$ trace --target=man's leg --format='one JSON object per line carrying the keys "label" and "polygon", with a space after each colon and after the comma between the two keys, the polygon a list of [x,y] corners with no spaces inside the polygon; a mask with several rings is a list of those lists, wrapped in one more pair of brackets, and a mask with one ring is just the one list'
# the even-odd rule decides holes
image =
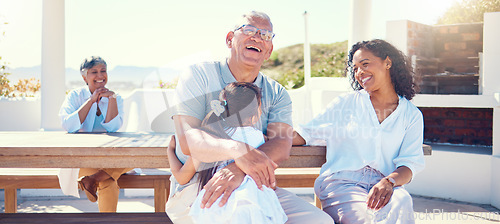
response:
{"label": "man's leg", "polygon": [[300,198],[291,192],[277,187],[275,191],[277,195],[281,205],[285,212],[288,218],[287,224],[295,224],[293,223],[301,224],[305,223],[326,224],[332,224],[333,220],[330,216],[318,208],[314,206],[306,201]]}

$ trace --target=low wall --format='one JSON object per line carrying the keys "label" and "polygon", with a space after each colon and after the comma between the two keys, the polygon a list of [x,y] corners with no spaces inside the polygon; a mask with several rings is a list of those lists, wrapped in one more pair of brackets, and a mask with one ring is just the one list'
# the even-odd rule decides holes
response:
{"label": "low wall", "polygon": [[496,208],[500,208],[500,190],[499,192],[500,186],[500,174],[499,176],[497,172],[500,170],[500,156],[492,156],[492,162],[491,173],[493,174],[491,177],[491,190],[492,188],[491,195],[491,205],[495,206]]}
{"label": "low wall", "polygon": [[41,102],[40,98],[0,98],[0,131],[36,131],[40,130],[41,124]]}
{"label": "low wall", "polygon": [[405,187],[412,194],[456,200],[474,203],[487,204],[492,204],[492,193],[499,190],[500,187],[493,188],[492,183],[492,156],[478,154],[458,152],[440,151],[437,146],[433,147],[432,156],[425,156],[426,166],[424,170],[416,175],[414,180]]}
{"label": "low wall", "polygon": [[175,130],[172,118],[172,103],[174,95],[174,89],[137,89],[124,99],[124,124],[119,131],[130,132],[174,132]]}

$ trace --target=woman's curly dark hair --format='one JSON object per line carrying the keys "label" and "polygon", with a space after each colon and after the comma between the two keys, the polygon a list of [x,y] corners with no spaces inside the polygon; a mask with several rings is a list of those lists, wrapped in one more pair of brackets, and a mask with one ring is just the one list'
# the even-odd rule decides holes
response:
{"label": "woman's curly dark hair", "polygon": [[376,56],[384,60],[389,57],[392,63],[390,70],[390,75],[392,83],[397,94],[404,97],[409,100],[413,98],[417,91],[418,86],[417,86],[414,78],[414,74],[412,66],[408,58],[398,49],[386,41],[379,39],[373,39],[375,40],[364,41],[354,44],[349,52],[348,59],[346,63],[346,77],[348,74],[351,85],[354,90],[360,90],[364,88],[356,80],[354,75],[355,75],[353,68],[353,57],[356,51],[360,49],[366,49]]}

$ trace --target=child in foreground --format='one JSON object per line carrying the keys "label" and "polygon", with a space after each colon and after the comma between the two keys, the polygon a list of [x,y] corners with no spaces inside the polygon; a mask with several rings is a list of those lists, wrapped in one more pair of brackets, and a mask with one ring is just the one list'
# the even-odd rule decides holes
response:
{"label": "child in foreground", "polygon": [[[189,214],[195,223],[285,223],[287,218],[273,189],[263,186],[261,191],[253,179],[247,175],[239,187],[233,192],[224,206],[212,206],[208,208],[201,208],[201,202],[205,191],[203,187],[217,171],[234,161],[221,161],[213,163],[202,163],[191,157],[183,164],[177,159],[173,148],[168,147],[168,156],[172,174],[180,184],[187,184],[198,171],[200,182],[199,187],[200,191],[192,206]],[[211,134],[219,137],[243,142],[256,149],[265,142],[265,137],[262,132],[254,127],[260,119],[261,111],[261,93],[259,88],[252,83],[234,82],[226,86],[219,95],[219,99],[211,102],[212,111],[208,113],[202,122],[201,129]],[[220,202],[222,196],[217,199],[216,204]]]}

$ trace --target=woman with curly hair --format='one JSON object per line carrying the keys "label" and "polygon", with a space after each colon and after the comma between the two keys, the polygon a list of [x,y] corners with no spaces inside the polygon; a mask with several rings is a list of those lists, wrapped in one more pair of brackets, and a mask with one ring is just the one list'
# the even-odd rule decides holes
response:
{"label": "woman with curly hair", "polygon": [[315,183],[315,192],[322,202],[323,210],[333,217],[336,223],[370,223],[374,222],[393,223],[414,223],[412,199],[403,186],[411,181],[414,175],[425,167],[422,148],[423,136],[423,116],[417,107],[410,102],[416,92],[411,65],[403,53],[384,40],[375,39],[356,43],[349,52],[346,71],[351,80],[351,85],[355,91],[340,96],[331,102],[325,111],[306,124],[299,126],[296,130],[298,134],[294,138],[294,145],[302,145],[327,144],[327,162],[322,166],[320,174]]}

